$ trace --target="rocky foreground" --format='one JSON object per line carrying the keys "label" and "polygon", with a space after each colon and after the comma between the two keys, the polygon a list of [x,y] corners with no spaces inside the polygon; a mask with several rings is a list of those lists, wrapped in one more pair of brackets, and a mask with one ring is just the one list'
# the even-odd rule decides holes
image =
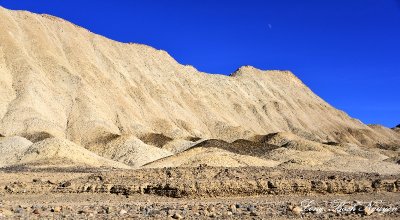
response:
{"label": "rocky foreground", "polygon": [[46,219],[63,218],[70,219],[133,218],[156,218],[160,219],[171,218],[175,219],[190,218],[202,219],[206,218],[251,219],[280,218],[318,218],[322,219],[335,218],[370,218],[395,219],[400,217],[400,175],[387,175],[355,173],[322,172],[287,170],[276,170],[265,168],[218,168],[200,166],[195,168],[142,169],[129,171],[117,170],[91,170],[78,168],[69,170],[52,169],[40,170],[17,170],[3,169],[0,174],[0,193],[1,197],[0,208],[0,216],[8,218],[35,218]]}

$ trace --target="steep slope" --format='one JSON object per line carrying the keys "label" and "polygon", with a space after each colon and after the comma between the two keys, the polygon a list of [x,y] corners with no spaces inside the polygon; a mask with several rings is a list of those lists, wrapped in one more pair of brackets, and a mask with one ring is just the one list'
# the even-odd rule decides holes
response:
{"label": "steep slope", "polygon": [[[165,52],[144,45],[119,43],[105,38],[58,18],[21,11],[11,11],[0,7],[0,136],[22,136],[33,142],[38,142],[50,138],[67,139],[100,155],[136,166],[149,162],[149,158],[141,158],[139,154],[150,148],[137,140],[127,143],[117,141],[118,145],[112,146],[112,141],[127,137],[137,138],[156,147],[166,145],[174,151],[180,152],[180,146],[173,146],[174,140],[207,139],[217,139],[230,142],[240,139],[249,139],[257,135],[263,135],[280,132],[292,133],[304,139],[322,143],[351,143],[364,146],[397,149],[400,144],[400,133],[381,127],[368,126],[329,105],[315,94],[289,71],[262,71],[249,66],[242,67],[230,76],[205,74],[192,67],[179,64]],[[162,151],[152,148],[152,152],[157,152],[155,159],[169,155],[169,151]],[[136,155],[124,155],[124,149],[131,149]],[[108,152],[103,149],[108,146],[112,148]],[[184,144],[190,146],[191,142]],[[141,162],[135,162],[139,158]]]}
{"label": "steep slope", "polygon": [[[152,133],[161,133],[174,138],[188,136],[228,139],[248,136],[254,134],[265,134],[280,131],[291,131],[306,137],[324,140],[373,143],[375,138],[381,136],[360,122],[333,108],[313,93],[289,71],[263,71],[250,67],[242,67],[230,77],[204,74],[191,67],[180,65],[165,52],[142,45],[118,43],[92,33],[60,19],[45,15],[38,15],[27,12],[11,11],[0,8],[0,26],[2,30],[0,35],[1,49],[0,54],[1,88],[0,117],[1,115],[0,133],[8,136],[17,134],[27,136],[43,135],[67,138],[77,143],[86,145],[97,139],[106,137],[110,135]],[[357,137],[357,131],[365,131],[367,137]]]}

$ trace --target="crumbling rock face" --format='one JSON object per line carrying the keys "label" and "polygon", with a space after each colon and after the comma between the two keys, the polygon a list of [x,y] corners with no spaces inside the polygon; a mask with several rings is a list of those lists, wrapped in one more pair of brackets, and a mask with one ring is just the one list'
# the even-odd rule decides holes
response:
{"label": "crumbling rock face", "polygon": [[221,196],[225,197],[236,196],[277,195],[336,194],[349,194],[379,192],[400,192],[400,177],[396,175],[356,174],[350,174],[335,172],[321,172],[293,171],[251,167],[245,168],[216,168],[204,166],[194,168],[176,168],[128,171],[119,172],[119,171],[97,173],[80,178],[53,183],[44,181],[27,183],[17,182],[6,185],[3,190],[8,194],[29,193],[41,193],[45,191],[55,193],[108,193],[126,196],[138,194],[149,194],[176,198],[187,197],[210,197]]}

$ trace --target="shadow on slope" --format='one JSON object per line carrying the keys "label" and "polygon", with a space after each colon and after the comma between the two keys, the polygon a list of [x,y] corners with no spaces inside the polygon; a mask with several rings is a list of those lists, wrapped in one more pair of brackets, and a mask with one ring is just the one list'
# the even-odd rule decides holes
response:
{"label": "shadow on slope", "polygon": [[267,154],[266,153],[272,150],[279,148],[279,146],[271,144],[269,144],[265,142],[256,142],[248,140],[240,139],[237,140],[231,143],[222,140],[214,139],[209,139],[211,140],[206,140],[192,147],[193,148],[216,148],[228,151],[236,154],[252,156],[259,157],[263,157]]}

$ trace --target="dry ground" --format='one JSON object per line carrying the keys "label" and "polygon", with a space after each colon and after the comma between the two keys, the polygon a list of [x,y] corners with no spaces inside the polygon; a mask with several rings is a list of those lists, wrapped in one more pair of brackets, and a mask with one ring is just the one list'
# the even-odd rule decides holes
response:
{"label": "dry ground", "polygon": [[316,218],[320,219],[335,218],[395,219],[400,217],[400,193],[400,175],[383,175],[375,174],[281,170],[260,167],[226,168],[201,166],[193,168],[178,168],[125,170],[53,169],[38,170],[16,169],[11,170],[3,169],[0,174],[0,216],[10,218],[49,219],[60,218],[71,219],[134,218],[145,219],[186,218],[191,219],[218,218],[216,219]]}

